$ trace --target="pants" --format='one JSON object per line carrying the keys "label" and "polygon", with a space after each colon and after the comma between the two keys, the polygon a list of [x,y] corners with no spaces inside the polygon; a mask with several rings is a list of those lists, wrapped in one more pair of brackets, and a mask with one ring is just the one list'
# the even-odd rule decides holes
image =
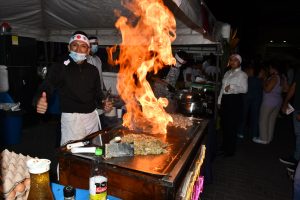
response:
{"label": "pants", "polygon": [[300,198],[300,164],[298,163],[296,171],[294,177],[294,197],[293,199],[295,200],[299,200]]}
{"label": "pants", "polygon": [[240,135],[244,135],[247,130],[246,129],[247,125],[248,127],[248,132],[249,132],[251,137],[258,137],[259,135],[259,115],[260,111],[261,99],[260,97],[250,97],[246,95],[245,96],[243,104],[243,112],[241,126],[239,132]]}
{"label": "pants", "polygon": [[101,127],[99,118],[98,114],[95,110],[94,112],[88,113],[62,113],[61,118],[61,140],[60,144],[63,145],[67,142],[69,141],[82,139],[88,135],[97,131],[99,131],[100,126]]}
{"label": "pants", "polygon": [[263,104],[262,103],[260,110],[259,129],[260,133],[259,138],[260,139],[269,143],[272,141],[274,133],[274,129],[276,121],[276,119],[280,110],[280,106],[270,106]]}
{"label": "pants", "polygon": [[296,118],[297,113],[300,113],[300,110],[295,110],[293,113],[293,118],[294,130],[296,143],[295,146],[294,158],[298,161],[300,160],[300,120],[299,122]]}
{"label": "pants", "polygon": [[242,114],[243,98],[243,94],[228,94],[222,96],[221,105],[221,111],[220,115],[221,119],[221,129],[222,127],[223,137],[222,148],[225,154],[232,155],[235,153],[236,147],[236,141],[237,135],[241,122]]}

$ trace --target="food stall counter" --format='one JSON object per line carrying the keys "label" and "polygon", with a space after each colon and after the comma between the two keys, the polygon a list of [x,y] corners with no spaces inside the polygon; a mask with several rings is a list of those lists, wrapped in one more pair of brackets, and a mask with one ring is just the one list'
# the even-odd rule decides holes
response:
{"label": "food stall counter", "polygon": [[[169,143],[168,153],[156,155],[136,155],[132,157],[111,158],[103,161],[102,166],[108,177],[108,193],[123,199],[180,199],[181,189],[185,179],[189,171],[194,165],[198,165],[201,153],[201,146],[204,140],[207,130],[208,119],[195,119],[192,126],[186,129],[175,127],[168,127],[168,132],[165,136],[154,134],[150,135],[157,137]],[[65,185],[69,184],[77,188],[88,189],[88,182],[92,157],[82,155],[74,155],[65,151],[61,151],[59,157],[59,180],[60,184]],[[122,127],[111,129],[111,130],[98,132],[102,135],[104,143],[108,141],[104,136],[113,136],[121,133],[126,135],[128,131]]]}

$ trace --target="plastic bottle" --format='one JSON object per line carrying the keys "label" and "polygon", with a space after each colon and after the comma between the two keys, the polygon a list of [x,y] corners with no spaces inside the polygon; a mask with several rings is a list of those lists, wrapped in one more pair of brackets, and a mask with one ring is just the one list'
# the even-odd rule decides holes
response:
{"label": "plastic bottle", "polygon": [[73,186],[68,185],[64,187],[63,192],[64,196],[64,200],[75,200],[75,188],[71,187]]}
{"label": "plastic bottle", "polygon": [[28,196],[28,200],[54,200],[54,199],[50,186],[50,182],[49,175],[50,165],[51,161],[47,159],[31,159],[26,162],[30,175],[30,188]]}
{"label": "plastic bottle", "polygon": [[106,200],[107,196],[107,178],[106,174],[102,168],[101,169],[102,157],[102,149],[98,148],[97,148],[95,153],[95,157],[94,160],[92,164],[91,173],[89,181],[89,186],[90,200]]}

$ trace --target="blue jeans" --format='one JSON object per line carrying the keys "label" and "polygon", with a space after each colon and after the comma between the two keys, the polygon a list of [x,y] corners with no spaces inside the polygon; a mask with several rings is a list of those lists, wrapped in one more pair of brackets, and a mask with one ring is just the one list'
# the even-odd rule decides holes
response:
{"label": "blue jeans", "polygon": [[300,159],[300,121],[296,119],[296,116],[299,112],[300,114],[300,110],[295,110],[293,113],[293,120],[294,126],[295,138],[296,142],[295,147],[294,157],[298,162]]}
{"label": "blue jeans", "polygon": [[293,199],[295,200],[299,200],[300,198],[300,163],[299,165],[300,161],[297,166],[297,167],[294,178],[294,197]]}

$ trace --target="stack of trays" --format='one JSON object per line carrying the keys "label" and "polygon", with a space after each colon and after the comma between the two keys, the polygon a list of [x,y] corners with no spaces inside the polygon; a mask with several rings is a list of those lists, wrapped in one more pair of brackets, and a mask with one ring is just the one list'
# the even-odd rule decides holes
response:
{"label": "stack of trays", "polygon": [[7,150],[3,150],[1,154],[1,161],[0,159],[1,167],[1,172],[0,176],[1,180],[0,193],[1,194],[0,198],[0,200],[2,196],[4,199],[11,200],[23,200],[27,199],[28,193],[30,186],[30,175],[26,165],[27,160],[32,159],[32,157],[14,153]]}

